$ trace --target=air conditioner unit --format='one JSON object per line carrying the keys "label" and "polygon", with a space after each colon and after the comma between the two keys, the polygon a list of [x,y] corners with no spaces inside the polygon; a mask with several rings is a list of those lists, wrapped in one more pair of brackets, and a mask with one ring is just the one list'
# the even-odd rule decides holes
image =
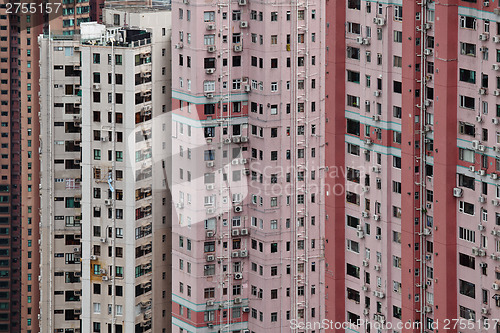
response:
{"label": "air conditioner unit", "polygon": [[500,201],[498,200],[494,200],[493,198],[492,203],[493,205],[497,207],[500,206]]}
{"label": "air conditioner unit", "polygon": [[214,190],[215,186],[214,184],[206,184],[206,190]]}
{"label": "air conditioner unit", "polygon": [[380,116],[378,115],[373,115],[372,118],[373,121],[380,121]]}
{"label": "air conditioner unit", "polygon": [[478,202],[480,203],[484,203],[486,202],[486,198],[485,197],[481,195],[481,196],[478,197]]}
{"label": "air conditioner unit", "polygon": [[99,83],[95,83],[94,82],[93,87],[95,90],[99,90],[100,88],[100,84]]}
{"label": "air conditioner unit", "polygon": [[380,173],[381,172],[381,168],[378,166],[372,166],[372,171],[376,173]]}
{"label": "air conditioner unit", "polygon": [[492,67],[492,69],[496,71],[500,70],[500,64],[493,64]]}
{"label": "air conditioner unit", "polygon": [[427,209],[431,209],[432,208],[432,204],[431,203],[427,203],[426,206]]}
{"label": "air conditioner unit", "polygon": [[74,312],[75,315],[80,315],[81,313],[81,309],[75,309]]}
{"label": "air conditioner unit", "polygon": [[480,264],[479,262],[479,267],[482,268],[486,268],[487,266],[487,264],[483,262],[481,262]]}
{"label": "air conditioner unit", "polygon": [[366,45],[370,45],[370,38],[364,38],[363,40],[363,44]]}
{"label": "air conditioner unit", "polygon": [[240,254],[239,256],[243,258],[247,257],[248,255],[248,250],[242,250],[241,249]]}
{"label": "air conditioner unit", "polygon": [[212,93],[205,93],[205,97],[209,99],[210,99],[214,98],[214,94]]}
{"label": "air conditioner unit", "polygon": [[459,198],[463,196],[463,190],[464,189],[460,188],[457,187],[453,189],[453,193],[454,197],[455,197]]}
{"label": "air conditioner unit", "polygon": [[206,306],[214,306],[214,301],[213,300],[209,300],[206,302]]}
{"label": "air conditioner unit", "polygon": [[426,107],[430,107],[432,104],[432,100],[428,99],[426,99],[424,103]]}
{"label": "air conditioner unit", "polygon": [[427,236],[430,235],[431,235],[431,229],[429,228],[424,228],[423,233],[423,234]]}
{"label": "air conditioner unit", "polygon": [[493,12],[495,13],[493,14],[500,15],[500,8],[494,8]]}
{"label": "air conditioner unit", "polygon": [[361,45],[362,43],[363,45],[363,37],[357,37],[356,40],[357,43]]}
{"label": "air conditioner unit", "polygon": [[376,240],[381,240],[381,235],[377,235],[375,236]]}
{"label": "air conditioner unit", "polygon": [[210,23],[206,25],[206,29],[209,30],[215,30],[216,28],[216,27],[215,23]]}
{"label": "air conditioner unit", "polygon": [[244,175],[250,175],[250,170],[248,169],[244,169],[243,172]]}
{"label": "air conditioner unit", "polygon": [[485,1],[484,3],[483,1],[483,6],[485,7],[489,7],[489,1]]}
{"label": "air conditioner unit", "polygon": [[231,235],[234,236],[239,236],[240,234],[240,233],[239,229],[234,229],[233,231],[232,229]]}
{"label": "air conditioner unit", "polygon": [[234,52],[242,52],[243,48],[242,49],[242,45],[235,45],[234,48]]}
{"label": "air conditioner unit", "polygon": [[480,231],[484,231],[485,230],[485,226],[481,224],[478,225],[478,230]]}
{"label": "air conditioner unit", "polygon": [[486,173],[485,170],[481,170],[483,169],[479,170],[478,169],[477,174],[481,176],[485,176]]}
{"label": "air conditioner unit", "polygon": [[369,315],[369,309],[365,308],[364,310],[363,308],[363,314],[365,315]]}
{"label": "air conditioner unit", "polygon": [[375,23],[380,26],[384,26],[385,24],[385,19],[383,18],[377,18],[377,21]]}
{"label": "air conditioner unit", "polygon": [[101,274],[106,274],[106,270],[104,269],[100,269],[99,272]]}
{"label": "air conditioner unit", "polygon": [[477,256],[479,253],[479,249],[475,247],[473,247],[471,251],[473,255]]}
{"label": "air conditioner unit", "polygon": [[110,206],[112,204],[111,199],[105,199],[105,204],[106,206]]}
{"label": "air conditioner unit", "polygon": [[234,208],[234,212],[238,213],[243,211],[243,207],[241,206],[235,206]]}
{"label": "air conditioner unit", "polygon": [[175,49],[182,49],[183,47],[183,43],[181,42],[176,44],[175,45]]}
{"label": "air conditioner unit", "polygon": [[237,304],[241,304],[242,302],[242,298],[238,297],[234,299],[234,303]]}
{"label": "air conditioner unit", "polygon": [[476,150],[478,149],[479,145],[480,144],[478,140],[473,140],[472,143],[472,148]]}
{"label": "air conditioner unit", "polygon": [[370,145],[374,142],[370,139],[368,138],[364,140],[364,142],[366,145]]}
{"label": "air conditioner unit", "polygon": [[90,255],[90,260],[97,260],[97,256],[93,255]]}
{"label": "air conditioner unit", "polygon": [[214,74],[215,72],[215,68],[208,68],[205,70],[206,74]]}
{"label": "air conditioner unit", "polygon": [[244,85],[244,91],[247,92],[251,92],[251,86],[249,85]]}
{"label": "air conditioner unit", "polygon": [[368,212],[364,211],[361,213],[362,217],[367,218],[370,216]]}
{"label": "air conditioner unit", "polygon": [[232,142],[235,143],[240,143],[240,138],[239,136],[235,136],[233,137],[232,138]]}
{"label": "air conditioner unit", "polygon": [[380,97],[381,95],[381,91],[377,91],[379,90],[375,91],[374,92],[374,96],[376,97]]}
{"label": "air conditioner unit", "polygon": [[469,171],[471,172],[475,172],[475,167],[473,166],[469,166]]}
{"label": "air conditioner unit", "polygon": [[206,167],[210,168],[214,167],[214,161],[207,161],[206,163]]}
{"label": "air conditioner unit", "polygon": [[238,0],[238,3],[241,7],[243,5],[247,5],[247,0]]}
{"label": "air conditioner unit", "polygon": [[493,93],[494,96],[500,96],[500,90],[496,89],[498,90],[494,90]]}
{"label": "air conditioner unit", "polygon": [[242,310],[244,313],[248,313],[250,310],[250,308],[248,307],[243,307]]}
{"label": "air conditioner unit", "polygon": [[[496,236],[500,235],[499,234],[499,231],[498,231],[494,229],[492,230],[491,231],[491,235]],[[493,255],[494,254],[490,255],[493,256]]]}
{"label": "air conditioner unit", "polygon": [[424,55],[428,56],[432,55],[432,49],[425,49],[424,51]]}
{"label": "air conditioner unit", "polygon": [[497,256],[495,254],[491,254],[490,257],[491,259],[496,260],[497,260]]}
{"label": "air conditioner unit", "polygon": [[207,51],[211,53],[212,53],[216,51],[216,47],[214,45],[210,45],[207,47]]}
{"label": "air conditioner unit", "polygon": [[428,313],[432,312],[432,307],[428,306],[425,306],[424,309],[425,312]]}
{"label": "air conditioner unit", "polygon": [[211,238],[214,237],[215,233],[213,232],[215,231],[209,230],[206,231],[206,236],[207,238]]}
{"label": "air conditioner unit", "polygon": [[249,230],[246,228],[242,228],[240,231],[240,235],[243,236],[245,236],[249,234]]}
{"label": "air conditioner unit", "polygon": [[494,290],[499,290],[500,288],[498,284],[497,283],[493,283],[492,288]]}
{"label": "air conditioner unit", "polygon": [[482,307],[481,309],[481,313],[484,315],[488,315],[490,313],[490,309],[486,307]]}
{"label": "air conditioner unit", "polygon": [[370,191],[370,187],[368,186],[363,186],[362,188],[362,192],[369,192]]}
{"label": "air conditioner unit", "polygon": [[180,209],[184,208],[184,204],[182,202],[179,202],[176,204],[176,208]]}
{"label": "air conditioner unit", "polygon": [[480,88],[479,90],[479,94],[482,95],[486,95],[487,91],[487,89],[485,88]]}
{"label": "air conditioner unit", "polygon": [[212,327],[213,329],[214,325],[213,323],[209,323],[208,322],[207,327],[211,329]]}
{"label": "air conditioner unit", "polygon": [[500,146],[494,146],[493,149],[495,152],[500,153]]}
{"label": "air conditioner unit", "polygon": [[380,215],[378,214],[374,214],[373,217],[375,221],[379,221],[380,219]]}
{"label": "air conditioner unit", "polygon": [[366,285],[363,285],[362,288],[363,291],[368,291],[369,289],[370,288]]}
{"label": "air conditioner unit", "polygon": [[243,143],[248,142],[248,137],[246,136],[242,136],[241,139],[242,144]]}
{"label": "air conditioner unit", "polygon": [[363,260],[362,264],[364,267],[368,267],[369,265],[369,261],[367,260]]}
{"label": "air conditioner unit", "polygon": [[248,28],[249,24],[248,25],[248,21],[240,21],[240,28]]}
{"label": "air conditioner unit", "polygon": [[207,208],[206,211],[207,214],[214,214],[215,212],[215,208]]}
{"label": "air conditioner unit", "polygon": [[241,273],[235,273],[234,275],[234,279],[237,280],[239,280],[243,279],[243,274]]}
{"label": "air conditioner unit", "polygon": [[209,262],[215,261],[215,256],[213,255],[207,255],[206,257],[206,261]]}
{"label": "air conditioner unit", "polygon": [[487,35],[489,34],[481,33],[483,34],[479,34],[479,40],[482,41],[487,41],[489,36]]}
{"label": "air conditioner unit", "polygon": [[239,257],[239,253],[240,255],[239,251],[234,251],[233,253],[232,251],[231,257],[235,258]]}
{"label": "air conditioner unit", "polygon": [[362,231],[357,231],[357,237],[361,239],[365,238],[364,237],[364,232]]}
{"label": "air conditioner unit", "polygon": [[479,249],[478,252],[478,256],[484,257],[485,255],[486,257],[486,251],[483,249]]}

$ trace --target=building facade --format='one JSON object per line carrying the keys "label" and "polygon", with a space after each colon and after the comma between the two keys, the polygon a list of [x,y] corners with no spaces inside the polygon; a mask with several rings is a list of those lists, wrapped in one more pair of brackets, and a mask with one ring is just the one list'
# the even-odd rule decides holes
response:
{"label": "building facade", "polygon": [[[42,112],[42,177],[41,249],[42,253],[41,276],[41,331],[88,332],[167,332],[170,307],[170,290],[168,249],[170,234],[166,160],[168,137],[167,115],[170,108],[170,96],[161,97],[161,88],[155,101],[153,82],[167,86],[169,82],[169,43],[170,11],[166,9],[114,9],[111,15],[118,26],[109,28],[95,23],[82,24],[81,35],[40,37],[41,60]],[[153,29],[146,30],[131,26],[139,22],[157,22]],[[125,28],[119,25],[125,15],[134,23]],[[154,66],[152,58],[159,61]]]}
{"label": "building facade", "polygon": [[[392,324],[394,332],[427,331],[442,330],[447,319],[475,320],[474,327],[449,327],[454,332],[476,332],[488,325],[497,330],[494,320],[498,314],[498,246],[497,229],[500,222],[498,173],[500,169],[499,143],[498,58],[497,44],[500,40],[500,10],[495,3],[479,1],[412,2],[408,1],[376,2],[349,0],[327,6],[326,19],[326,118],[335,122],[326,132],[327,152],[325,165],[345,168],[345,172],[326,179],[330,188],[344,189],[332,197],[326,197],[326,214],[336,222],[326,225],[326,288],[326,309],[328,319],[340,322],[361,320]],[[395,325],[419,322],[404,329]],[[357,332],[367,331],[367,327],[358,327]]]}
{"label": "building facade", "polygon": [[173,332],[264,332],[291,331],[290,322],[321,321],[324,317],[324,266],[323,257],[325,216],[322,185],[324,176],[324,96],[322,92],[324,81],[324,3],[320,1],[307,1],[295,4],[280,2],[273,5],[242,0],[236,2],[203,2],[190,0],[172,3],[173,22],[172,41],[172,210],[172,294]]}

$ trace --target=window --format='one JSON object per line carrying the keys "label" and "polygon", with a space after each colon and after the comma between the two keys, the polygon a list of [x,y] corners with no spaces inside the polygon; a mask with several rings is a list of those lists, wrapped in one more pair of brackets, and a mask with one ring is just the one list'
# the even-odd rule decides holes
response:
{"label": "window", "polygon": [[214,22],[215,20],[215,12],[213,11],[206,11],[208,12],[204,12],[204,22]]}
{"label": "window", "polygon": [[359,84],[360,82],[360,73],[355,71],[347,70],[347,81]]}
{"label": "window", "polygon": [[471,29],[476,30],[477,26],[476,18],[468,16],[460,16],[460,28]]}
{"label": "window", "polygon": [[459,227],[459,238],[466,241],[473,243],[475,242],[475,231],[461,227]]}
{"label": "window", "polygon": [[402,43],[402,31],[399,31],[395,30],[394,33],[394,42],[398,43]]}
{"label": "window", "polygon": [[347,97],[347,105],[352,107],[359,108],[360,108],[360,98],[357,96],[353,96],[348,94]]}
{"label": "window", "polygon": [[476,72],[474,71],[461,68],[460,69],[460,76],[459,74],[460,81],[468,83],[476,84]]}
{"label": "window", "polygon": [[361,0],[348,0],[348,9],[360,10],[361,4]]}
{"label": "window", "polygon": [[460,53],[463,55],[475,57],[476,55],[476,46],[477,45],[468,43],[460,42]]}
{"label": "window", "polygon": [[470,215],[474,215],[474,204],[469,203],[464,201],[459,201],[459,212]]}
{"label": "window", "polygon": [[361,26],[359,23],[347,22],[347,32],[350,33],[358,35],[360,35],[361,31]]}
{"label": "window", "polygon": [[463,161],[468,161],[466,162],[474,163],[475,161],[475,152],[472,150],[467,149],[463,148],[459,148],[459,159]]}
{"label": "window", "polygon": [[401,6],[395,5],[394,8],[394,20],[398,21],[402,21],[403,17],[403,7]]}
{"label": "window", "polygon": [[460,294],[473,298],[475,298],[475,285],[472,283],[459,279],[459,288]]}
{"label": "window", "polygon": [[347,58],[351,59],[360,60],[360,50],[359,48],[351,47],[347,47]]}

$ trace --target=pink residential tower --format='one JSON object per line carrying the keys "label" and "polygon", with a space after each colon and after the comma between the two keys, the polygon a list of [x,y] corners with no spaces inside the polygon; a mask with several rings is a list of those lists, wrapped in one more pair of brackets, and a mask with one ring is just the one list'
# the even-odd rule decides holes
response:
{"label": "pink residential tower", "polygon": [[173,30],[172,35],[172,139],[173,147],[171,191],[174,211],[172,236],[173,332],[276,332],[300,331],[290,326],[325,319],[324,296],[324,229],[325,221],[323,181],[325,172],[324,161],[324,35],[324,2],[316,1],[263,3],[254,1],[211,1],[185,0],[172,3]]}

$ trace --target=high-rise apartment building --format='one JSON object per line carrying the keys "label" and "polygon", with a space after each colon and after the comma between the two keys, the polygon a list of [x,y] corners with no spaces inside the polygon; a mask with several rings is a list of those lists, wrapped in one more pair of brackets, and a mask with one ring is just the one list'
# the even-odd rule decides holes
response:
{"label": "high-rise apartment building", "polygon": [[[499,331],[494,319],[498,317],[500,303],[498,263],[500,242],[498,238],[500,186],[498,179],[500,168],[500,101],[499,51],[497,46],[500,41],[500,10],[497,3],[485,1],[408,1],[378,2],[347,0],[326,6],[326,70],[327,166],[344,169],[326,181],[335,196],[326,196],[326,214],[336,223],[326,223],[326,310],[328,319],[338,322],[362,320],[393,325],[393,332],[427,332],[444,330],[446,321],[474,319],[473,326],[447,326],[453,332],[477,332],[489,324],[492,331]],[[421,326],[396,327],[407,322],[419,322]],[[361,327],[356,331],[365,332],[367,328]]]}
{"label": "high-rise apartment building", "polygon": [[[37,156],[39,146],[38,133],[39,77],[37,36],[43,32],[49,21],[56,25],[68,3],[60,6],[56,3],[50,3],[46,7],[35,5],[26,13],[14,4],[0,4],[1,77],[2,157],[2,202],[0,212],[2,216],[2,261],[1,287],[2,298],[0,324],[0,331],[17,332],[31,332],[32,327],[38,327],[38,305],[38,300],[39,250],[38,246],[39,202],[39,164]],[[85,10],[81,10],[80,20],[88,15]]]}
{"label": "high-rise apartment building", "polygon": [[187,0],[173,3],[172,60],[172,199],[174,211],[172,225],[172,294],[173,332],[267,332],[290,331],[290,320],[295,319],[297,324],[324,319],[324,274],[323,243],[325,218],[322,186],[324,175],[324,97],[322,90],[324,83],[324,2],[318,1],[264,3],[242,0],[236,2]]}
{"label": "high-rise apartment building", "polygon": [[170,210],[167,186],[168,169],[166,165],[169,152],[169,125],[167,117],[171,99],[169,94],[170,74],[170,11],[165,8],[120,8],[110,8],[104,15],[111,19],[107,27],[96,23],[83,23],[79,35],[50,35],[39,38],[41,57],[41,188],[43,205],[41,211],[41,318],[40,332],[169,332],[170,294]]}

